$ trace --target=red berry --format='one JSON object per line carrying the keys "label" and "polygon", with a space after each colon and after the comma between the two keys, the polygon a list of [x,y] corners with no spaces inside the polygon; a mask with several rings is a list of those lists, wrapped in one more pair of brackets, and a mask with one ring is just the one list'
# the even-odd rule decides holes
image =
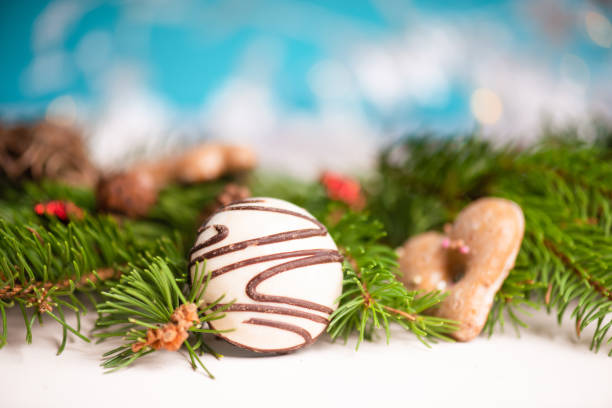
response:
{"label": "red berry", "polygon": [[83,210],[78,207],[72,202],[68,201],[53,200],[45,203],[39,203],[34,206],[34,211],[39,215],[44,215],[56,217],[60,220],[65,222],[72,218],[81,219],[83,216]]}
{"label": "red berry", "polygon": [[330,199],[341,201],[353,207],[360,207],[363,203],[363,198],[360,184],[356,181],[350,178],[334,172],[326,171],[321,178],[321,182],[326,189],[327,194]]}
{"label": "red berry", "polygon": [[45,211],[45,208],[44,204],[40,203],[39,203],[35,205],[34,210],[38,215],[43,215]]}

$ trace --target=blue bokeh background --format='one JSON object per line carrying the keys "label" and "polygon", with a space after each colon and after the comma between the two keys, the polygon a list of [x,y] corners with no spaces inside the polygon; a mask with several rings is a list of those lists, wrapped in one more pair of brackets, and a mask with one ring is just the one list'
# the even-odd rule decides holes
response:
{"label": "blue bokeh background", "polygon": [[[100,163],[117,161],[118,151],[147,148],[154,149],[169,140],[217,137],[261,145],[289,146],[293,149],[321,143],[344,145],[354,142],[354,161],[365,160],[368,152],[387,140],[405,132],[427,130],[451,133],[480,129],[486,135],[514,140],[533,140],[543,126],[572,126],[588,137],[594,119],[610,120],[612,102],[612,31],[609,2],[554,0],[494,1],[484,0],[436,1],[414,0],[325,1],[269,0],[237,1],[158,0],[154,1],[34,0],[0,3],[0,119],[7,121],[48,117],[76,123],[87,130]],[[337,161],[339,148],[322,160],[323,165]],[[269,156],[283,155],[280,149]]]}

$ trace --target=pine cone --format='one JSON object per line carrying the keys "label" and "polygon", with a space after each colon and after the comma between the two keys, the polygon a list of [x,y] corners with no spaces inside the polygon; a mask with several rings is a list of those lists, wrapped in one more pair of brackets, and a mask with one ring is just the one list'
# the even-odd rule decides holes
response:
{"label": "pine cone", "polygon": [[87,186],[94,186],[98,176],[97,171],[90,161],[81,136],[78,132],[73,129],[61,126],[48,122],[41,122],[33,125],[20,125],[12,127],[4,127],[0,125],[0,173],[12,180],[18,180],[24,178],[31,178],[35,180],[48,179],[61,181],[72,185]]}
{"label": "pine cone", "polygon": [[118,173],[101,179],[96,188],[96,194],[98,205],[100,209],[127,215],[129,217],[136,218],[146,216],[157,200],[159,188],[154,176],[151,172],[144,170],[137,170],[129,172]]}

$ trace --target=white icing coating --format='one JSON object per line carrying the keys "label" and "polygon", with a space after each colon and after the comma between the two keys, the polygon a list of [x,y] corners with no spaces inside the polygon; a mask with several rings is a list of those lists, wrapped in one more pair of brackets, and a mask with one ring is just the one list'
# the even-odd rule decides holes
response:
{"label": "white icing coating", "polygon": [[[269,198],[252,198],[226,207],[212,216],[202,228],[190,256],[192,280],[195,273],[194,260],[206,258],[205,272],[213,274],[202,300],[206,304],[212,303],[224,294],[223,303],[236,302],[223,318],[212,322],[214,329],[234,331],[221,334],[223,338],[240,346],[257,351],[281,352],[297,349],[315,340],[326,328],[329,315],[337,306],[336,302],[342,291],[342,275],[341,258],[333,241],[322,225],[305,210],[286,201]],[[219,273],[220,268],[236,265],[225,273]],[[269,312],[251,310],[263,307]],[[285,233],[297,231],[296,235],[289,236]],[[280,297],[284,299],[271,299],[265,296]],[[294,251],[309,251],[295,255]],[[275,256],[283,259],[268,259]],[[250,264],[234,265],[241,262]],[[303,265],[289,264],[297,262]],[[266,297],[263,301],[258,296]]]}

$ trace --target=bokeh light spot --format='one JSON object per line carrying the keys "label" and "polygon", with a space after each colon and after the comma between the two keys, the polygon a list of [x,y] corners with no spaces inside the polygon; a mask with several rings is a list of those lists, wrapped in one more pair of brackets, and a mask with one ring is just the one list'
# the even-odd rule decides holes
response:
{"label": "bokeh light spot", "polygon": [[479,88],[473,92],[470,102],[472,112],[475,118],[482,124],[489,125],[496,123],[501,117],[503,110],[502,102],[498,95],[489,89],[483,88]]}
{"label": "bokeh light spot", "polygon": [[612,46],[612,25],[608,19],[604,15],[594,12],[587,12],[585,18],[587,32],[593,42],[602,47],[609,48]]}

